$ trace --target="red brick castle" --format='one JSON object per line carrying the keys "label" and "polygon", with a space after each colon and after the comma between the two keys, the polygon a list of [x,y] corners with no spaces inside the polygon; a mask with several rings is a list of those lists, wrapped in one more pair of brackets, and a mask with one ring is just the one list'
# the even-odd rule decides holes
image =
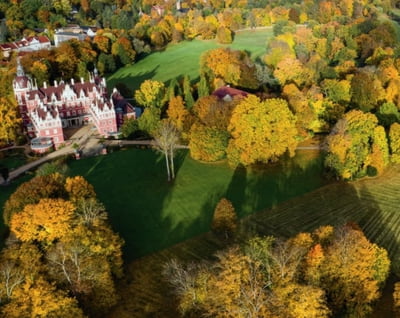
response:
{"label": "red brick castle", "polygon": [[125,117],[136,117],[134,107],[127,102],[119,93],[115,88],[110,98],[107,95],[106,83],[105,79],[98,76],[96,68],[89,76],[89,81],[84,81],[82,77],[78,83],[71,79],[69,83],[62,81],[58,84],[55,80],[53,86],[48,86],[45,82],[42,87],[38,88],[37,83],[24,73],[25,72],[18,60],[17,73],[13,83],[14,93],[17,101],[24,126],[29,137],[45,137],[50,138],[56,148],[64,142],[63,128],[80,126],[87,123],[93,123],[97,129],[100,135],[106,136],[117,132]]}

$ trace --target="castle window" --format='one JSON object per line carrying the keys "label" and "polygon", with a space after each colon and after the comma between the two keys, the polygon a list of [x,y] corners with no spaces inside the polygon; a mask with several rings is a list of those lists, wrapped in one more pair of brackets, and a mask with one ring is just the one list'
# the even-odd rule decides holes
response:
{"label": "castle window", "polygon": [[53,129],[53,133],[56,134],[57,133],[57,129]]}
{"label": "castle window", "polygon": [[45,134],[48,135],[50,134],[49,130],[45,130]]}

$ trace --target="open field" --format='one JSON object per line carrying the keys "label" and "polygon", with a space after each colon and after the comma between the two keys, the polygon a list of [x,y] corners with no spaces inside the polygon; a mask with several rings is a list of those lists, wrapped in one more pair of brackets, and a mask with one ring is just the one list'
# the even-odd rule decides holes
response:
{"label": "open field", "polygon": [[224,196],[232,201],[240,217],[273,206],[288,199],[308,192],[322,185],[324,181],[321,176],[322,161],[317,152],[304,151],[294,159],[283,161],[282,165],[276,164],[266,169],[258,169],[251,171],[239,169],[235,171],[223,164],[202,164],[191,159],[185,151],[180,152],[175,161],[177,176],[172,185],[166,181],[166,171],[163,157],[151,150],[128,149],[97,157],[71,162],[70,167],[71,174],[84,176],[94,186],[100,200],[105,204],[114,228],[125,240],[125,260],[131,260],[165,248],[182,241],[208,231],[216,203]]}
{"label": "open field", "polygon": [[233,43],[229,45],[222,45],[213,40],[204,41],[200,40],[187,41],[169,45],[165,50],[158,52],[153,52],[133,65],[121,68],[107,79],[109,88],[113,88],[118,82],[124,83],[132,92],[137,89],[144,80],[151,79],[166,82],[172,79],[188,74],[193,81],[199,76],[199,63],[201,54],[205,51],[219,47],[230,47],[234,49],[246,50],[250,53],[253,60],[257,59],[265,53],[267,40],[271,38],[273,34],[271,28],[258,30],[246,31],[239,32],[236,36]]}
{"label": "open field", "polygon": [[[339,225],[349,221],[357,222],[363,229],[367,237],[372,241],[386,248],[389,252],[395,273],[399,274],[400,266],[400,166],[396,166],[379,178],[367,179],[349,183],[340,182],[327,185],[309,193],[285,202],[263,212],[253,214],[242,220],[242,230],[263,235],[273,235],[287,238],[301,231],[311,231],[321,225]],[[126,315],[130,317],[149,317],[153,315],[163,317],[176,317],[170,297],[168,289],[161,277],[162,264],[172,258],[180,259],[186,261],[210,258],[222,245],[212,234],[208,233],[192,239],[162,251],[133,262],[129,265],[126,279],[120,284],[120,292],[127,301],[122,300],[120,305],[110,317],[120,317]],[[391,303],[390,298],[391,292],[390,287],[385,296],[390,300],[385,299],[377,305],[385,308],[381,308],[371,317],[391,317]]]}

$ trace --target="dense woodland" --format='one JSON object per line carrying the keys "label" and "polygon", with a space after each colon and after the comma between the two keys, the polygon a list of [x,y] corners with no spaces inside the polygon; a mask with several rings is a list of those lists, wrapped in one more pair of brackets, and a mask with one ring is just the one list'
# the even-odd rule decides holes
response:
{"label": "dense woodland", "polygon": [[[216,39],[221,44],[231,44],[237,31],[244,28],[271,27],[275,37],[266,44],[264,57],[253,61],[248,53],[223,47],[206,52],[201,57],[199,79],[177,78],[166,83],[146,79],[135,92],[122,82],[117,85],[118,89],[145,110],[139,120],[128,120],[121,129],[126,138],[155,137],[168,165],[173,165],[173,148],[178,143],[188,143],[192,158],[206,162],[225,160],[233,167],[273,162],[285,155],[293,156],[298,143],[324,133],[325,166],[332,177],[345,180],[377,175],[400,160],[400,64],[398,12],[394,1],[248,1],[147,1],[33,0],[11,1],[0,0],[0,41],[10,41],[42,31],[51,38],[55,29],[71,23],[98,27],[96,36],[80,41],[69,41],[54,49],[26,54],[20,59],[25,71],[35,77],[39,85],[55,80],[86,77],[95,67],[104,76],[143,58],[150,52],[181,41]],[[165,265],[164,277],[182,315],[192,317],[326,317],[340,314],[353,317],[362,317],[369,313],[389,273],[390,262],[385,250],[369,242],[357,226],[351,223],[336,229],[328,226],[284,240],[270,237],[244,238],[236,229],[235,211],[228,201],[222,200],[216,209],[212,229],[227,245],[212,260],[185,264],[173,260]],[[67,177],[60,173],[44,173],[23,184],[10,198],[3,209],[4,222],[10,229],[10,235],[0,256],[0,310],[5,317],[101,317],[119,301],[114,280],[123,279],[121,247],[124,241],[110,229],[106,214],[91,185],[81,177]],[[0,139],[3,143],[24,142],[11,85],[15,72],[16,58],[3,58],[0,70]],[[214,90],[228,84],[249,93],[247,97],[224,101],[211,94]],[[400,307],[400,287],[394,293],[396,309]],[[152,7],[157,4],[163,7],[162,13]],[[173,178],[173,167],[168,178]]]}

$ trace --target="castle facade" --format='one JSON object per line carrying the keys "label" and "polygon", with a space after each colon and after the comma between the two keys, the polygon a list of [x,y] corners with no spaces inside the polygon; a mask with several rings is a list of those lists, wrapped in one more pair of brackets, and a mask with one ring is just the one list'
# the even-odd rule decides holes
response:
{"label": "castle facade", "polygon": [[75,127],[92,122],[100,135],[105,136],[116,133],[125,118],[136,118],[135,108],[127,102],[115,88],[110,98],[107,95],[106,82],[105,78],[99,77],[96,69],[89,77],[88,81],[81,80],[76,82],[72,79],[67,83],[63,81],[59,82],[55,81],[53,86],[49,86],[45,83],[39,88],[36,82],[26,75],[20,63],[18,61],[17,73],[13,83],[14,93],[18,104],[24,127],[30,138],[50,138],[56,148],[63,144],[65,139],[63,130],[68,127]]}

